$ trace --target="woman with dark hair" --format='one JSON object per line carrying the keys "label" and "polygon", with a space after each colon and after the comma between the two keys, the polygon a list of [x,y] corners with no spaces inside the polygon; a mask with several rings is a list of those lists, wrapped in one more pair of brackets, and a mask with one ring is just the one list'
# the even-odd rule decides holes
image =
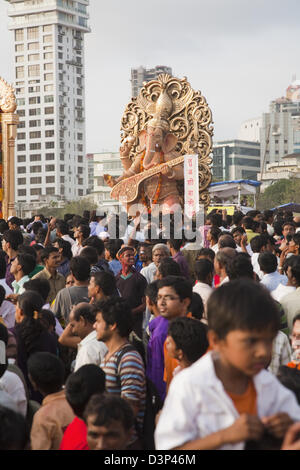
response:
{"label": "woman with dark hair", "polygon": [[39,314],[44,304],[44,300],[37,292],[31,291],[25,291],[23,294],[19,295],[16,307],[16,324],[14,331],[17,342],[17,364],[22,371],[29,389],[30,398],[34,399],[41,402],[42,398],[39,392],[35,392],[28,378],[27,363],[28,358],[35,352],[49,352],[57,355],[57,338],[48,332],[39,318]]}

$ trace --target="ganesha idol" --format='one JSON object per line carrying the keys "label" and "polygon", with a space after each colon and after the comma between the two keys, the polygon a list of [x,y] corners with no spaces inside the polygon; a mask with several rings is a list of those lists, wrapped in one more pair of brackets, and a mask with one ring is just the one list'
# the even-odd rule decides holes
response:
{"label": "ganesha idol", "polygon": [[177,151],[178,138],[174,132],[170,132],[171,117],[183,110],[193,95],[193,90],[183,92],[183,99],[174,99],[176,89],[179,96],[177,80],[166,74],[158,76],[158,81],[148,82],[137,99],[137,104],[130,108],[130,118],[127,122],[132,122],[132,111],[138,104],[140,109],[136,113],[139,117],[141,108],[145,109],[145,125],[141,126],[139,119],[134,116],[133,123],[127,132],[120,149],[120,157],[124,171],[122,175],[116,179],[109,175],[104,175],[105,182],[112,188],[111,197],[123,203],[130,214],[130,207],[142,204],[150,214],[154,207],[164,214],[176,211],[182,204],[182,185],[184,178],[184,150],[181,143],[181,152]]}

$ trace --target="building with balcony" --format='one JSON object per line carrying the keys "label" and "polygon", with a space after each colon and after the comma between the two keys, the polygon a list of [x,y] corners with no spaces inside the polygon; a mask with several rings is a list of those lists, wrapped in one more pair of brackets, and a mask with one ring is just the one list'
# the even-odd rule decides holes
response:
{"label": "building with balcony", "polygon": [[262,115],[262,124],[260,137],[261,145],[261,172],[264,173],[273,164],[278,163],[280,167],[284,157],[296,153],[300,153],[300,80],[294,80],[292,84],[287,88],[286,95],[271,102],[269,112]]}
{"label": "building with balcony", "polygon": [[87,191],[87,173],[85,125],[84,35],[89,32],[87,8],[89,4],[89,0],[6,0],[9,4],[8,13],[10,20],[9,28],[14,35],[15,75],[15,86],[20,122],[18,126],[16,153],[16,201],[27,207],[42,200],[73,200],[85,195]]}
{"label": "building with balcony", "polygon": [[115,213],[120,213],[120,203],[110,198],[111,189],[104,181],[103,174],[109,174],[115,178],[118,178],[123,172],[122,165],[120,159],[120,154],[117,152],[113,153],[101,153],[93,154],[94,170],[94,186],[93,191],[94,201],[97,206],[105,212],[111,211]]}
{"label": "building with balcony", "polygon": [[147,69],[141,66],[140,67],[131,69],[131,81],[132,97],[136,97],[143,86],[143,83],[156,79],[160,74],[166,73],[172,76],[172,70],[169,66],[160,65],[150,69]]}

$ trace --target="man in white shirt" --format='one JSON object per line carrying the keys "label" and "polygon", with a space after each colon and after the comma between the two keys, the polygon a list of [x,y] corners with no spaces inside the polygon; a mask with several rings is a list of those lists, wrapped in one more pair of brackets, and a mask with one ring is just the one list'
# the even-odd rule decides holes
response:
{"label": "man in white shirt", "polygon": [[107,348],[103,342],[97,340],[96,332],[93,327],[95,320],[95,313],[92,305],[83,302],[78,304],[71,310],[69,318],[69,323],[68,325],[59,339],[60,343],[66,346],[77,347],[77,354],[75,362],[75,371],[85,364],[94,364],[100,366],[101,362],[102,362],[107,351]]}
{"label": "man in white shirt", "polygon": [[56,222],[56,236],[59,238],[61,238],[69,242],[71,245],[72,246],[74,245],[75,241],[74,239],[70,237],[69,232],[69,228],[68,224],[64,221],[63,220],[59,220],[57,221]]}
{"label": "man in white shirt", "polygon": [[170,253],[169,249],[166,244],[159,243],[154,246],[152,250],[152,258],[153,262],[146,267],[142,269],[140,273],[145,277],[148,283],[149,284],[155,280],[155,276],[157,269],[158,266],[163,258],[170,257]]}
{"label": "man in white shirt", "polygon": [[227,272],[227,268],[229,264],[233,258],[237,253],[235,249],[228,247],[224,247],[226,248],[221,248],[216,255],[214,261],[214,266],[216,274],[219,275],[220,279],[220,285],[225,284],[223,283],[229,282],[229,278]]}
{"label": "man in white shirt", "polygon": [[204,318],[207,319],[206,310],[207,306],[207,302],[210,296],[213,291],[212,285],[214,272],[214,265],[210,260],[206,259],[201,259],[195,262],[195,272],[197,281],[193,288],[193,292],[198,293],[202,299],[204,307]]}
{"label": "man in white shirt", "polygon": [[258,258],[260,254],[267,250],[267,238],[260,235],[256,235],[250,242],[250,245],[253,253],[251,256],[251,260],[253,267],[254,271],[261,280],[264,274],[261,270],[258,262]]}
{"label": "man in white shirt", "polygon": [[79,224],[74,230],[74,237],[76,240],[75,244],[72,245],[72,251],[73,257],[78,256],[79,256],[83,248],[83,241],[89,237],[90,233],[90,227],[87,225],[83,224]]}
{"label": "man in white shirt", "polygon": [[278,267],[277,257],[272,253],[267,251],[260,254],[258,258],[258,262],[261,270],[264,274],[260,282],[271,292],[277,288],[280,283],[286,285],[288,280],[286,276],[279,273],[277,269]]}
{"label": "man in white shirt", "polygon": [[284,262],[284,267],[280,267],[278,268],[280,273],[284,272],[284,274],[286,274],[288,281],[286,285],[282,284],[279,284],[276,289],[271,292],[272,297],[278,302],[281,302],[281,299],[287,295],[295,291],[296,289],[297,282],[292,273],[291,267],[295,264],[296,265],[298,261],[299,257],[295,256],[286,259],[285,264]]}
{"label": "man in white shirt", "polygon": [[22,294],[25,290],[24,285],[29,279],[29,274],[34,270],[36,263],[34,257],[29,254],[24,253],[17,255],[11,264],[10,273],[14,275],[15,280],[13,281],[12,286],[14,290],[14,294],[11,294],[7,297],[12,298],[16,298],[16,294],[18,295]]}

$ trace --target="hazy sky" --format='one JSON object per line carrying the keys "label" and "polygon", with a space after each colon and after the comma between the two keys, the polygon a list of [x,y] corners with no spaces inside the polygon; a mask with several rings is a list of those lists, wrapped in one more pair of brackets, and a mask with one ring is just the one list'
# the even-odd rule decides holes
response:
{"label": "hazy sky", "polygon": [[[86,54],[85,69],[86,82],[87,152],[115,151],[119,148],[120,124],[121,116],[131,96],[130,67],[164,65],[172,67],[174,76],[181,78],[186,76],[194,90],[201,90],[213,112],[215,132],[214,140],[236,138],[242,121],[259,116],[268,110],[269,101],[283,95],[294,74],[300,79],[300,59],[299,55],[300,33],[299,23],[300,11],[300,0],[187,0],[126,0],[90,0],[89,8],[91,33],[85,36],[85,50]],[[9,81],[13,82],[13,35],[7,29],[7,1],[0,0],[0,75]]]}

